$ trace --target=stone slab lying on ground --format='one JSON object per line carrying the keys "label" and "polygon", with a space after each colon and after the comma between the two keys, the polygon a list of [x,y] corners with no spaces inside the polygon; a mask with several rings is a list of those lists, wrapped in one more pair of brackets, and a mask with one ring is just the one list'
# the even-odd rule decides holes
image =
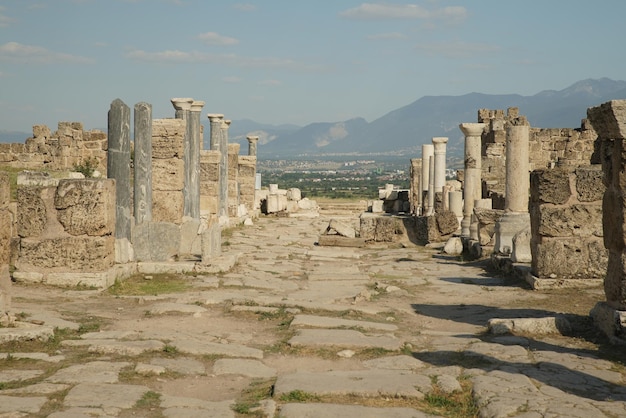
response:
{"label": "stone slab lying on ground", "polygon": [[229,357],[254,358],[259,359],[263,359],[263,352],[264,351],[236,344],[227,344],[203,341],[191,339],[179,339],[171,343],[180,352],[195,355],[221,355]]}
{"label": "stone slab lying on ground", "polygon": [[488,325],[489,331],[493,334],[522,333],[526,333],[534,335],[553,334],[566,334],[571,331],[571,326],[568,320],[564,316],[560,315],[559,316],[538,318],[514,318],[506,319],[494,318],[489,320]]}
{"label": "stone slab lying on ground", "polygon": [[213,366],[213,373],[216,375],[235,374],[255,378],[268,378],[275,377],[277,373],[275,369],[269,367],[257,360],[243,359],[218,359]]}
{"label": "stone slab lying on ground", "polygon": [[361,248],[366,245],[365,239],[361,238],[350,238],[339,235],[320,235],[317,243],[321,246],[325,246],[348,247]]}
{"label": "stone slab lying on ground", "polygon": [[150,360],[150,364],[163,367],[167,370],[184,375],[202,375],[206,374],[206,370],[204,364],[197,360],[189,358],[178,358],[174,359],[164,358],[154,358]]}
{"label": "stone slab lying on ground", "polygon": [[292,321],[289,327],[301,326],[305,326],[323,328],[344,328],[355,327],[367,330],[377,330],[393,332],[398,329],[397,325],[365,321],[349,320],[340,318],[316,316],[312,315],[296,315]]}
{"label": "stone slab lying on ground", "polygon": [[65,356],[61,355],[50,356],[49,354],[45,353],[23,353],[18,352],[14,353],[0,353],[0,361],[8,358],[17,359],[25,359],[42,361],[54,363],[57,363],[65,359]]}
{"label": "stone slab lying on ground", "polygon": [[208,310],[200,306],[180,303],[175,303],[165,302],[163,303],[155,304],[149,308],[149,312],[156,315],[160,314],[173,313],[188,313],[196,315],[200,315]]}
{"label": "stone slab lying on ground", "polygon": [[15,413],[35,413],[39,412],[41,408],[48,400],[46,397],[24,397],[6,396],[0,395],[0,413],[5,414],[17,414],[12,416],[23,416],[20,414]]}
{"label": "stone slab lying on ground", "polygon": [[408,355],[399,355],[397,356],[382,357],[369,360],[363,362],[363,365],[368,368],[377,369],[402,370],[414,370],[424,368],[425,364],[420,360]]}
{"label": "stone slab lying on ground", "polygon": [[84,364],[79,364],[67,367],[58,371],[54,374],[46,379],[47,382],[58,383],[117,383],[119,380],[119,373],[122,369],[131,365],[131,363],[126,362],[95,361]]}
{"label": "stone slab lying on ground", "polygon": [[78,385],[71,389],[65,397],[64,402],[64,406],[77,407],[118,408],[123,409],[128,409],[133,407],[142,397],[146,392],[150,391],[149,387],[136,385],[105,384],[91,383],[84,383]]}
{"label": "stone slab lying on ground", "polygon": [[164,409],[163,414],[165,417],[180,418],[191,418],[205,416],[213,418],[231,418],[235,416],[234,412],[231,408],[233,401],[229,400],[216,402],[212,401],[206,401],[201,399],[163,395],[161,399],[160,407]]}
{"label": "stone slab lying on ground", "polygon": [[16,321],[15,323],[15,327],[0,328],[0,344],[12,341],[29,341],[33,340],[42,341],[47,341],[54,336],[54,331],[53,326],[37,325]]}
{"label": "stone slab lying on ground", "polygon": [[311,403],[299,404],[288,404],[282,405],[279,413],[279,417],[284,418],[315,418],[328,417],[357,418],[378,418],[382,417],[389,418],[426,418],[434,416],[409,408],[387,408],[369,407],[357,405],[346,405],[322,403]]}
{"label": "stone slab lying on ground", "polygon": [[97,339],[95,340],[66,340],[62,342],[62,346],[89,346],[88,351],[92,353],[109,354],[115,354],[125,356],[137,356],[147,352],[161,351],[166,346],[163,342],[155,340],[129,341],[123,341],[103,339]]}
{"label": "stone slab lying on ground", "polygon": [[288,341],[288,345],[295,346],[330,347],[330,346],[360,348],[380,348],[388,350],[398,350],[403,346],[403,342],[392,336],[369,336],[355,330],[301,329],[297,334]]}
{"label": "stone slab lying on ground", "polygon": [[0,395],[8,395],[12,394],[23,395],[48,395],[64,391],[70,388],[72,386],[68,384],[41,383],[14,389],[9,389],[0,391]]}
{"label": "stone slab lying on ground", "polygon": [[316,372],[298,372],[279,376],[274,387],[274,395],[279,397],[283,394],[287,394],[294,391],[301,391],[316,395],[329,395],[333,396],[352,395],[367,397],[387,396],[423,399],[424,395],[432,390],[432,384],[429,376],[414,374],[410,372],[404,372],[388,370],[377,370]]}

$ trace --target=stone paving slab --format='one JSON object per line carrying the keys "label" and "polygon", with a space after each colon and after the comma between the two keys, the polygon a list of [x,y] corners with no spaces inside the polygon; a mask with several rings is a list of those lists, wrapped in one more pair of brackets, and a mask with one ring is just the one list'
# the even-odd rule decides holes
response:
{"label": "stone paving slab", "polygon": [[154,358],[150,360],[150,364],[163,367],[168,370],[177,373],[184,375],[205,375],[206,373],[205,365],[201,362],[197,360],[189,358],[176,358],[172,359],[168,358]]}
{"label": "stone paving slab", "polygon": [[398,350],[405,344],[400,340],[392,336],[370,336],[354,330],[338,330],[316,329],[300,329],[297,334],[288,341],[288,344],[295,347],[301,346],[318,347],[331,347],[335,346],[339,347],[360,348],[380,348],[388,350]]}
{"label": "stone paving slab", "polygon": [[48,400],[46,397],[30,397],[8,396],[0,395],[0,413],[5,414],[20,412],[25,413],[37,413]]}
{"label": "stone paving slab", "polygon": [[12,341],[29,341],[31,340],[46,341],[54,336],[54,329],[52,326],[42,325],[38,325],[17,321],[15,323],[15,327],[0,328],[0,344]]}
{"label": "stone paving slab", "polygon": [[133,407],[142,397],[146,392],[150,391],[149,387],[136,385],[118,384],[109,384],[83,383],[72,388],[64,398],[64,405],[71,407],[82,407],[113,408],[128,409]]}
{"label": "stone paving slab", "polygon": [[230,400],[216,402],[200,400],[200,399],[162,395],[160,407],[164,408],[163,415],[169,418],[195,418],[200,417],[223,418],[232,418],[236,415],[230,406],[235,402]]}
{"label": "stone paving slab", "polygon": [[286,404],[281,406],[278,417],[283,418],[334,418],[338,417],[345,418],[423,418],[436,417],[410,408],[386,408],[368,407],[357,405],[349,405],[318,403],[313,403],[301,404],[297,403],[295,404]]}
{"label": "stone paving slab", "polygon": [[0,353],[0,359],[3,360],[8,358],[17,359],[22,359],[35,360],[49,362],[53,363],[57,363],[64,360],[66,356],[60,355],[51,356],[46,353],[24,353],[18,352],[16,353]]}
{"label": "stone paving slab", "polygon": [[15,382],[27,380],[35,378],[43,374],[45,372],[42,370],[3,370],[5,371],[0,370],[0,382]]}
{"label": "stone paving slab", "polygon": [[118,375],[122,369],[131,365],[131,363],[127,362],[94,361],[84,364],[73,365],[58,371],[54,374],[46,379],[47,382],[58,383],[117,383],[119,380]]}
{"label": "stone paving slab", "polygon": [[302,372],[279,376],[274,387],[274,396],[279,397],[283,394],[287,394],[293,391],[302,391],[317,395],[353,395],[365,397],[387,396],[394,397],[402,397],[422,399],[424,395],[432,390],[431,377],[405,372],[386,370],[363,370],[359,371]]}
{"label": "stone paving slab", "polygon": [[88,346],[88,352],[104,354],[115,354],[125,356],[137,356],[147,352],[161,351],[165,346],[165,342],[154,340],[128,341],[122,341],[110,339],[97,339],[93,340],[69,340],[63,341],[61,345],[67,347],[73,347]]}
{"label": "stone paving slab", "polygon": [[258,349],[248,347],[236,344],[226,344],[190,339],[182,339],[182,338],[170,343],[180,352],[195,355],[217,355],[229,357],[251,358],[262,359],[263,357],[263,351]]}
{"label": "stone paving slab", "polygon": [[355,327],[367,330],[376,330],[392,332],[399,328],[395,325],[391,324],[354,320],[350,320],[339,318],[308,315],[301,314],[295,316],[289,327],[305,326],[323,328],[346,328]]}
{"label": "stone paving slab", "polygon": [[0,394],[5,395],[17,394],[22,395],[48,395],[60,392],[66,390],[72,386],[67,384],[40,383],[36,384],[14,389],[9,389],[0,391]]}
{"label": "stone paving slab", "polygon": [[277,371],[257,360],[241,359],[218,359],[213,366],[213,373],[216,375],[220,375],[233,374],[245,376],[253,378],[271,378],[277,376]]}
{"label": "stone paving slab", "polygon": [[405,355],[399,355],[397,356],[382,357],[364,361],[363,365],[368,368],[377,369],[402,370],[415,370],[425,368],[425,363],[411,356]]}
{"label": "stone paving slab", "polygon": [[181,303],[159,303],[152,306],[147,311],[155,315],[171,313],[185,313],[192,314],[197,317],[202,316],[200,315],[208,310],[200,306]]}

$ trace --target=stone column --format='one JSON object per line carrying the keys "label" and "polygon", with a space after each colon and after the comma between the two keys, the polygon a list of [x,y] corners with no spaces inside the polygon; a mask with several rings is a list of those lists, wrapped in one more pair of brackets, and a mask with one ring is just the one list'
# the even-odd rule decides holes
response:
{"label": "stone column", "polygon": [[152,106],[144,101],[135,105],[134,112],[134,198],[133,196],[135,224],[138,225],[152,220]]}
{"label": "stone column", "polygon": [[506,255],[510,254],[512,261],[523,262],[528,262],[532,260],[520,259],[521,254],[530,254],[530,248],[516,250],[513,245],[513,238],[517,233],[530,227],[530,219],[528,208],[530,183],[529,160],[529,134],[530,128],[524,118],[509,120],[506,131],[506,160],[505,213],[498,221],[495,228],[496,238],[494,252]]}
{"label": "stone column", "polygon": [[203,101],[193,101],[191,105],[190,116],[187,124],[191,127],[190,131],[191,135],[190,142],[188,164],[186,168],[189,180],[187,189],[189,205],[189,216],[195,219],[200,219],[200,151],[202,147],[202,138],[200,118],[200,114],[205,102]]}
{"label": "stone column", "polygon": [[460,224],[463,218],[463,199],[462,192],[454,190],[449,193],[449,201],[450,209],[456,216]]}
{"label": "stone column", "polygon": [[423,205],[422,212],[423,215],[427,215],[430,212],[428,195],[427,193],[429,189],[430,179],[430,168],[431,158],[434,154],[434,146],[431,144],[422,144],[422,167],[421,184],[422,192],[421,190],[422,198],[421,200]]}
{"label": "stone column", "polygon": [[461,235],[465,237],[470,237],[470,227],[474,206],[474,201],[482,197],[482,189],[481,172],[482,168],[481,143],[481,136],[486,124],[484,123],[462,123],[459,126],[465,137],[464,158],[464,185],[463,189],[464,195],[463,218],[461,225],[462,230]]}
{"label": "stone column", "polygon": [[116,180],[116,208],[115,242],[116,262],[125,263],[133,259],[131,243],[131,232],[130,181],[130,109],[122,100],[116,99],[111,104],[108,116],[108,134],[107,173],[108,177]]}
{"label": "stone column", "polygon": [[248,151],[248,155],[251,156],[257,156],[257,145],[259,138],[259,136],[257,136],[247,135],[248,145],[249,143]]}
{"label": "stone column", "polygon": [[11,313],[11,291],[12,283],[10,275],[11,244],[12,232],[14,229],[12,219],[12,215],[9,209],[10,197],[10,182],[8,173],[0,172],[0,326],[9,326],[13,323],[14,319]]}
{"label": "stone column", "polygon": [[210,122],[210,150],[219,150],[221,133],[221,128],[224,116],[223,114],[207,114],[208,118]]}
{"label": "stone column", "polygon": [[434,193],[442,193],[442,189],[446,182],[446,145],[448,141],[448,137],[433,137],[432,140],[434,148]]}
{"label": "stone column", "polygon": [[434,215],[435,205],[435,188],[434,184],[435,174],[434,155],[429,156],[429,178],[428,195],[427,193],[428,199],[427,208],[426,212],[426,216],[430,216]]}
{"label": "stone column", "polygon": [[183,196],[184,200],[183,211],[183,216],[191,216],[191,193],[190,188],[191,176],[190,167],[192,132],[192,125],[190,120],[191,106],[194,100],[191,98],[172,98],[171,102],[175,109],[175,119],[182,119],[186,121],[186,129],[183,142],[184,146],[183,154],[184,168],[184,181]]}
{"label": "stone column", "polygon": [[228,218],[228,131],[231,121],[229,120],[223,120],[221,126],[220,144],[219,148],[221,153],[220,160],[220,198],[218,214],[220,218],[220,224],[224,224],[224,220]]}
{"label": "stone column", "polygon": [[415,158],[410,160],[411,164],[410,175],[410,210],[413,215],[421,215],[422,199],[421,173],[422,171],[422,158]]}

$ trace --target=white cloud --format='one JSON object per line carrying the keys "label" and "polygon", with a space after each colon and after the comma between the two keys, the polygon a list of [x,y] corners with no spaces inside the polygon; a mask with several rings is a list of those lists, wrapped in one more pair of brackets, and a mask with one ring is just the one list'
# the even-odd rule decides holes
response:
{"label": "white cloud", "polygon": [[453,6],[430,10],[415,4],[405,4],[401,5],[364,3],[354,8],[348,9],[340,13],[339,15],[348,19],[363,20],[392,19],[438,19],[453,20],[464,19],[467,15],[467,10],[461,6]]}
{"label": "white cloud", "polygon": [[9,17],[4,14],[5,7],[1,6],[0,7],[0,27],[6,27],[10,25],[11,23],[15,22],[15,19]]}
{"label": "white cloud", "polygon": [[282,83],[282,82],[278,80],[268,79],[269,80],[264,80],[259,82],[260,85],[275,86],[281,85]]}
{"label": "white cloud", "polygon": [[440,55],[448,57],[457,58],[466,57],[490,53],[497,52],[501,49],[498,45],[494,45],[479,43],[469,43],[461,41],[455,42],[444,42],[425,44],[420,44],[415,47],[415,49],[423,51],[432,55]]}
{"label": "white cloud", "polygon": [[226,76],[228,77],[223,77],[222,80],[223,82],[233,84],[241,82],[242,80],[241,78],[234,76]]}
{"label": "white cloud", "polygon": [[36,63],[40,64],[59,63],[75,63],[84,64],[93,63],[93,59],[69,54],[50,51],[42,47],[22,44],[15,42],[8,42],[0,46],[0,59],[6,60],[10,62],[23,63]]}
{"label": "white cloud", "polygon": [[202,34],[201,34],[196,37],[204,43],[208,45],[217,45],[221,46],[230,45],[236,45],[240,41],[234,38],[220,35],[214,32],[207,32]]}
{"label": "white cloud", "polygon": [[256,6],[252,4],[244,3],[239,3],[234,5],[233,4],[233,8],[240,11],[245,12],[249,12],[254,11],[256,10]]}
{"label": "white cloud", "polygon": [[141,50],[133,50],[126,54],[127,57],[138,61],[167,63],[207,63],[244,68],[272,68],[313,72],[319,72],[327,69],[319,65],[311,65],[297,62],[291,59],[270,57],[245,57],[234,54],[214,54],[195,51],[188,52],[176,50],[170,50],[155,52],[149,52]]}
{"label": "white cloud", "polygon": [[367,39],[372,40],[393,40],[406,39],[405,35],[398,32],[394,32],[390,33],[383,33],[371,35],[367,36]]}

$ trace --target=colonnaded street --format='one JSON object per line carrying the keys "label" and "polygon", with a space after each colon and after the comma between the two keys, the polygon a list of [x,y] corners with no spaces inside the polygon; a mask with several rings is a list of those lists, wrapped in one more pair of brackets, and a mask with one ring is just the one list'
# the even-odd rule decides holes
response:
{"label": "colonnaded street", "polygon": [[[469,262],[409,242],[377,243],[361,248],[318,246],[318,238],[333,218],[358,228],[359,210],[322,207],[319,217],[260,217],[253,226],[237,227],[223,233],[220,262],[200,273],[172,273],[187,261],[151,266],[166,272],[138,275],[104,292],[84,288],[64,289],[15,283],[13,287],[13,311],[34,338],[55,333],[48,342],[9,341],[26,328],[0,328],[0,412],[0,417],[315,417],[569,417],[626,417],[625,358],[594,330],[587,314],[597,301],[605,300],[602,287],[580,290],[532,291],[520,278],[491,270],[489,261]],[[140,288],[156,289],[138,295]]]}

